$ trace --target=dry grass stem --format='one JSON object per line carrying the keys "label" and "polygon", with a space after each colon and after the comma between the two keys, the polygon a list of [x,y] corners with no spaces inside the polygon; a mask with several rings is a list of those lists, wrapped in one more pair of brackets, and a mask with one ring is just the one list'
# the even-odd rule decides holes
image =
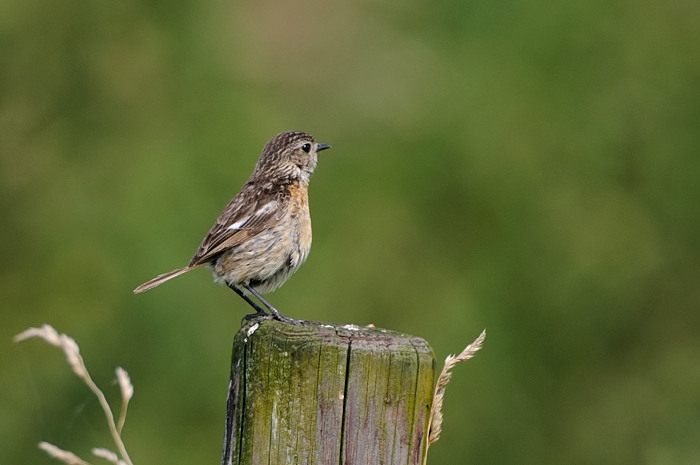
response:
{"label": "dry grass stem", "polygon": [[82,358],[80,354],[78,344],[71,338],[64,334],[60,334],[51,326],[46,324],[39,328],[30,328],[14,337],[14,342],[21,342],[33,338],[40,338],[52,345],[61,348],[66,356],[70,366],[76,375],[83,379],[88,375]]}
{"label": "dry grass stem", "polygon": [[[111,436],[122,458],[118,463],[128,465],[133,465],[127,452],[121,436],[121,430],[125,420],[128,403],[133,395],[133,387],[126,371],[118,367],[116,371],[117,380],[119,384],[122,398],[122,406],[119,421],[119,426],[115,423],[114,416],[104,394],[93,381],[88,372],[78,346],[74,340],[65,334],[60,334],[51,326],[46,324],[39,328],[29,328],[14,338],[14,342],[21,342],[33,338],[40,338],[52,345],[62,349],[73,371],[88,387],[98,399],[106,417]],[[68,454],[79,461],[66,463],[89,464],[71,453],[62,450],[47,443],[41,443],[40,447],[52,456],[67,461],[62,457],[57,457],[54,453],[63,453]],[[53,448],[49,453],[49,446]]]}
{"label": "dry grass stem", "polygon": [[69,465],[90,465],[89,463],[83,460],[76,455],[71,452],[61,449],[54,445],[47,442],[39,442],[39,448],[43,450],[51,457],[59,460]]}
{"label": "dry grass stem", "polygon": [[120,436],[125,422],[129,402],[133,395],[134,389],[127,371],[120,367],[117,367],[116,372],[117,380],[120,388],[122,399],[122,406],[117,426],[117,430]]}
{"label": "dry grass stem", "polygon": [[116,465],[125,465],[125,462],[119,459],[118,455],[112,451],[102,448],[93,448],[92,453],[97,457],[102,458]]}
{"label": "dry grass stem", "polygon": [[471,359],[482,346],[486,335],[485,329],[480,335],[459,354],[457,356],[451,355],[446,357],[444,366],[438,378],[435,389],[433,399],[429,420],[428,432],[429,431],[425,457],[427,461],[427,451],[430,445],[438,441],[441,433],[443,417],[442,409],[446,386],[451,379],[452,375],[451,371],[457,364]]}

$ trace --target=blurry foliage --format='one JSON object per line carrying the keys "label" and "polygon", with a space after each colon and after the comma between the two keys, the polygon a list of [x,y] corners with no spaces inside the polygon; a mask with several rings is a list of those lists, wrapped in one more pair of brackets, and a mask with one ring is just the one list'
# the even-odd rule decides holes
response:
{"label": "blurry foliage", "polygon": [[0,174],[2,335],[0,463],[49,463],[35,445],[42,439],[80,453],[96,442],[100,408],[44,349],[11,345],[11,335],[46,322],[78,338],[99,385],[110,381],[115,364],[128,369],[136,389],[124,435],[135,463],[218,463],[220,453],[231,338],[248,307],[200,270],[141,296],[130,295],[134,286],[157,274],[185,264],[219,211],[247,178],[264,143],[278,131],[304,129],[335,148],[323,154],[310,189],[315,242],[308,264],[270,299],[292,317],[382,326],[422,336],[434,346],[439,359],[460,349],[486,327],[490,337],[478,359],[456,373],[446,400],[443,440],[430,451],[432,464],[494,463],[677,464],[700,463],[700,97],[700,4],[685,1],[501,2],[190,2],[0,1]]}

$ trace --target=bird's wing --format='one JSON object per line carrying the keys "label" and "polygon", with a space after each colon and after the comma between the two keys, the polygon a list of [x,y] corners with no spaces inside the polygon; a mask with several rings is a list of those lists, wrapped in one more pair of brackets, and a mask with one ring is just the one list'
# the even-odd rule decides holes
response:
{"label": "bird's wing", "polygon": [[274,227],[286,215],[289,202],[287,190],[274,192],[262,189],[256,189],[247,183],[243,190],[225,208],[201,244],[198,251],[190,262],[189,266],[201,265],[226,249],[235,246],[267,229]]}

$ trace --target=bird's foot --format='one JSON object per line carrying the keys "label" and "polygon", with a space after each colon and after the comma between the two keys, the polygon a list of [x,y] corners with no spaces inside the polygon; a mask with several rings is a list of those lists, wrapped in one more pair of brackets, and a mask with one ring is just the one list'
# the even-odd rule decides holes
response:
{"label": "bird's foot", "polygon": [[272,314],[271,316],[272,318],[285,323],[295,325],[301,325],[305,323],[305,320],[294,319],[283,315],[277,310],[273,306],[268,310],[270,310]]}
{"label": "bird's foot", "polygon": [[252,313],[244,316],[241,321],[242,326],[246,323],[251,321],[260,319],[261,320],[272,319],[273,317],[267,313],[263,311],[257,311],[256,313]]}

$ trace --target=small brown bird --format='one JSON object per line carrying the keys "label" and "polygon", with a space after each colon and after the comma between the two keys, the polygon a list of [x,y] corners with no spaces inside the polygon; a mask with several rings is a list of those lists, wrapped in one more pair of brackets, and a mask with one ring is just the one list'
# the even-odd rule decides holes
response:
{"label": "small brown bird", "polygon": [[306,260],[311,247],[312,233],[308,200],[308,186],[310,178],[316,167],[318,152],[330,148],[327,144],[319,143],[309,134],[302,132],[285,132],[274,137],[265,146],[252,174],[241,190],[224,209],[187,266],[158,276],[136,288],[133,293],[144,292],[186,272],[204,265],[213,271],[215,281],[226,284],[254,308],[256,313],[248,315],[247,319],[269,315],[247,293],[254,295],[270,312],[274,318],[289,322],[298,321],[284,316],[264,299],[261,294],[273,291],[284,283]]}

